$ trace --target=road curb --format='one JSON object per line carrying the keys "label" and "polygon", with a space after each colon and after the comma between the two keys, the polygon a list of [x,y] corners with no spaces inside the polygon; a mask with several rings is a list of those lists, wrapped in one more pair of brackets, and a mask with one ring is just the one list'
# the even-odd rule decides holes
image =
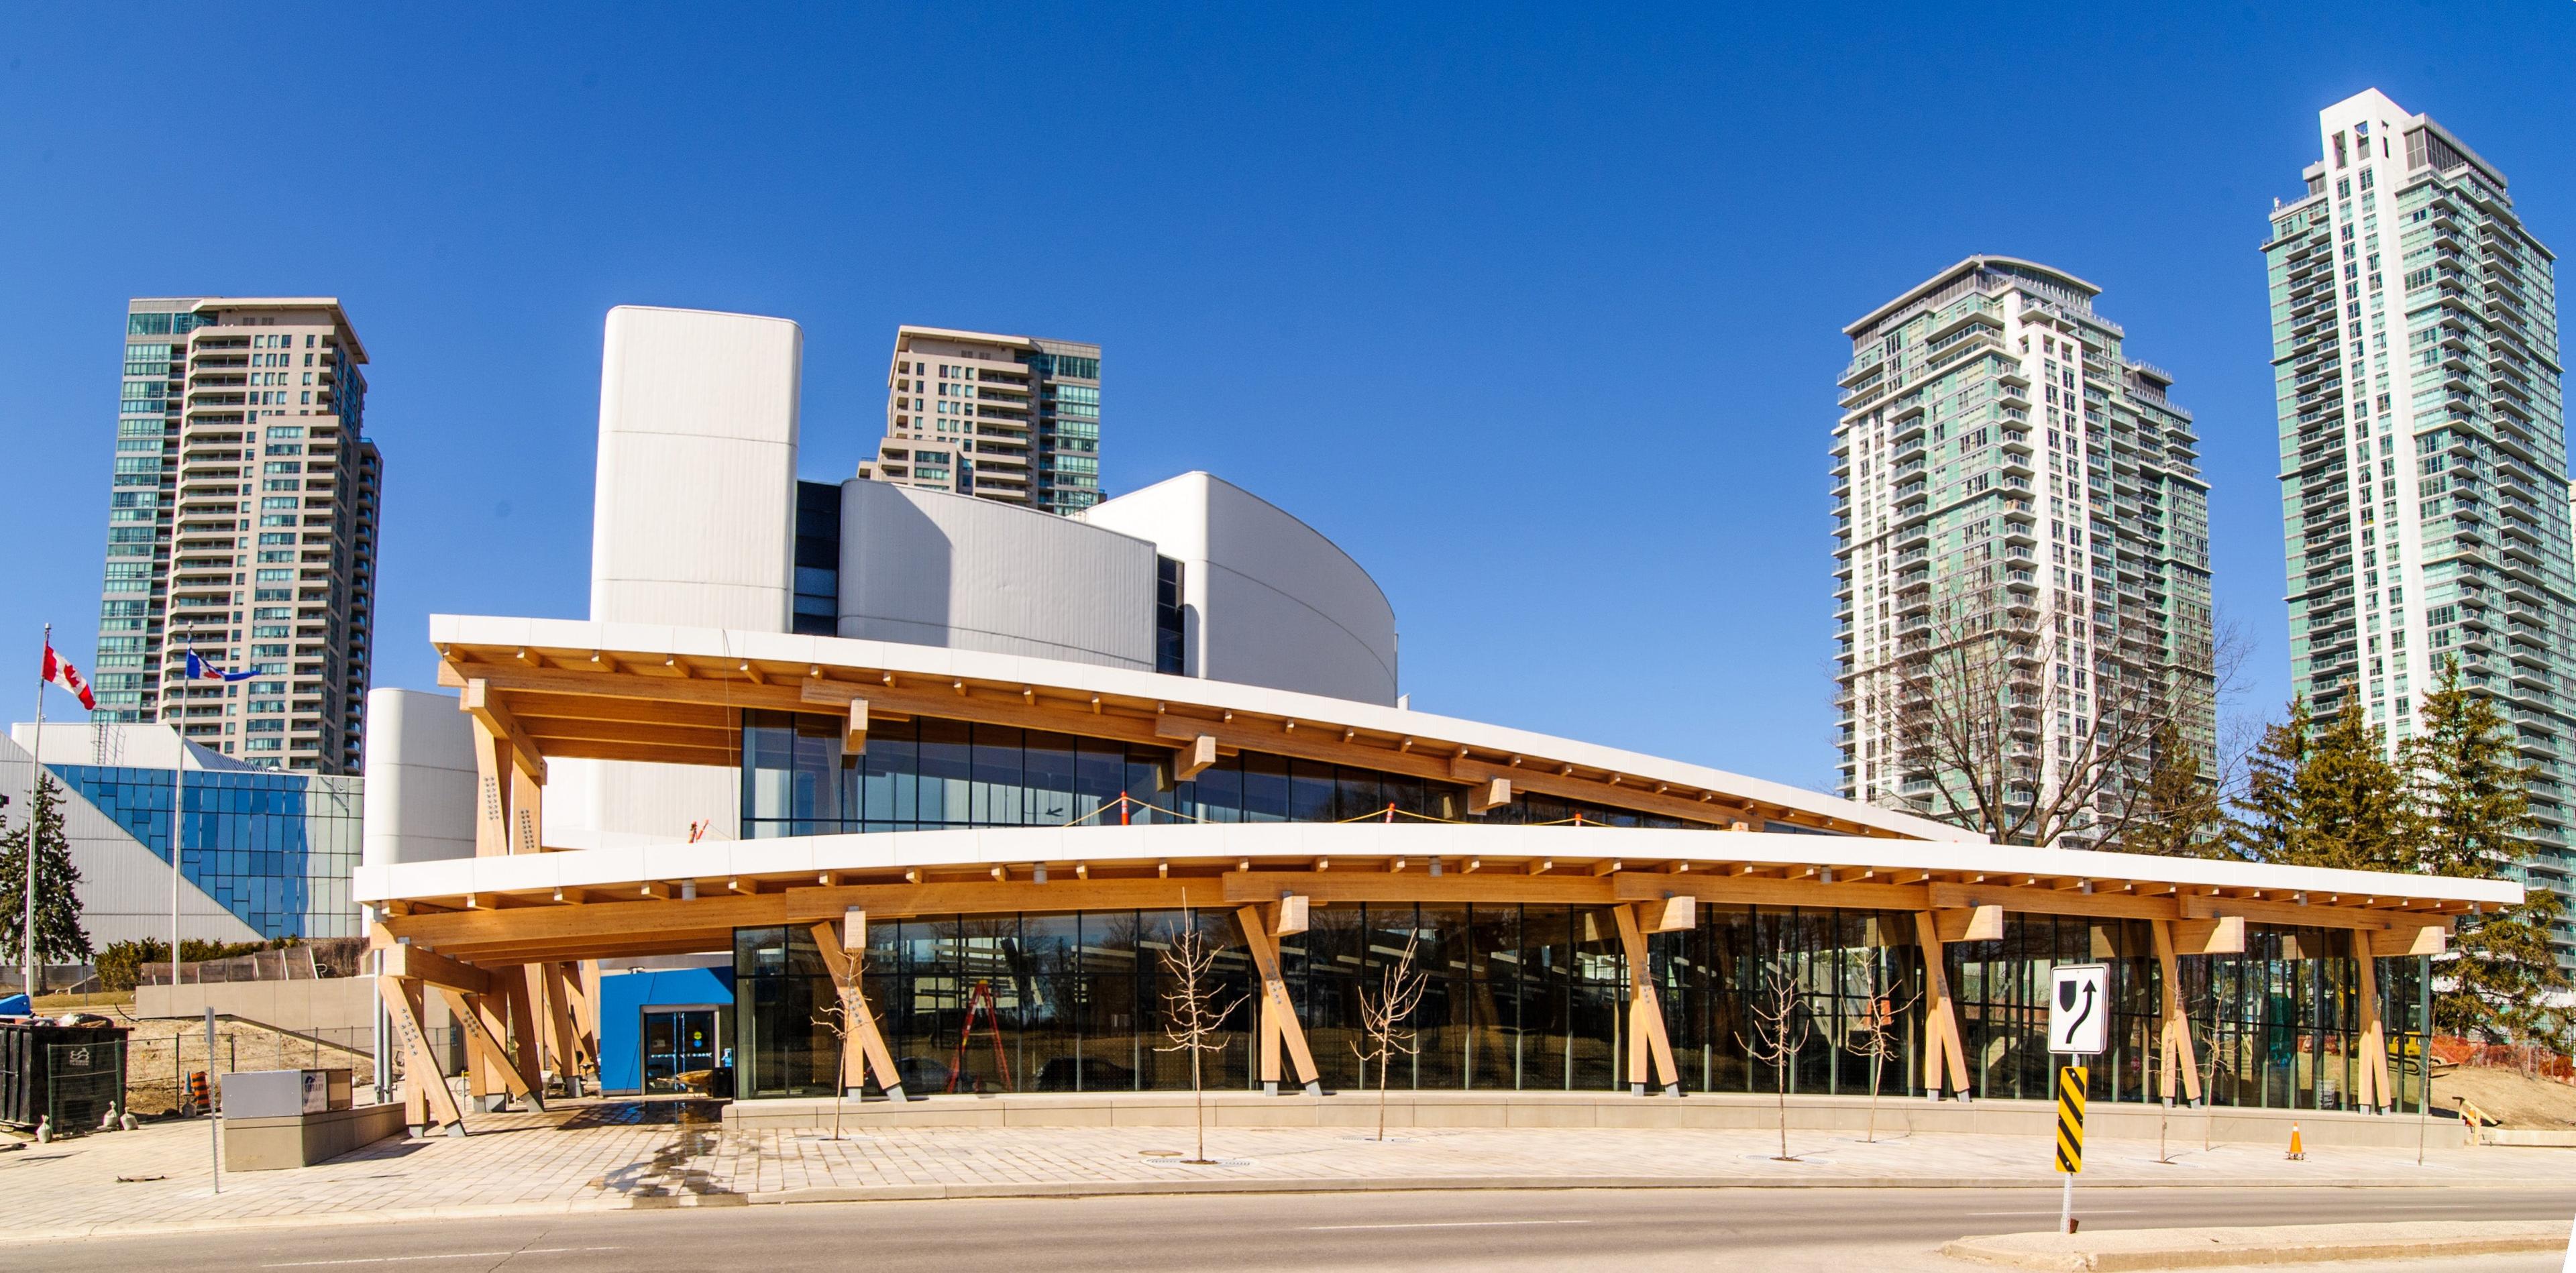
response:
{"label": "road curb", "polygon": [[[994,1198],[1048,1198],[1209,1194],[1635,1189],[2054,1189],[2050,1181],[2030,1178],[1902,1177],[1703,1178],[1660,1176],[1481,1176],[1477,1177],[1227,1177],[1124,1181],[1047,1181],[811,1187],[746,1194],[752,1205]],[[2434,1182],[2389,1180],[2287,1181],[2274,1177],[2087,1181],[2086,1189],[2159,1188],[2226,1189],[2269,1188],[2501,1188],[2507,1182]]]}
{"label": "road curb", "polygon": [[[1765,1179],[1656,1176],[1569,1175],[1565,1176],[1375,1177],[1227,1177],[1121,1181],[1050,1181],[814,1187],[746,1193],[602,1196],[551,1202],[288,1214],[139,1224],[105,1223],[0,1233],[0,1248],[93,1238],[135,1238],[226,1231],[273,1230],[750,1205],[1029,1198],[1449,1191],[1533,1191],[1591,1189],[1723,1190],[1736,1189],[2053,1189],[2049,1181],[2014,1177],[1810,1177]],[[2273,1176],[2181,1180],[2087,1180],[2087,1190],[2135,1188],[2393,1188],[2469,1190],[2516,1187],[2519,1182],[2386,1180],[2286,1181]]]}
{"label": "road curb", "polygon": [[2567,1226],[2554,1221],[2457,1221],[2121,1230],[2090,1234],[2023,1233],[1964,1238],[1943,1245],[1941,1253],[1952,1258],[2005,1267],[2083,1273],[2264,1264],[2409,1259],[2558,1251],[2568,1246]]}

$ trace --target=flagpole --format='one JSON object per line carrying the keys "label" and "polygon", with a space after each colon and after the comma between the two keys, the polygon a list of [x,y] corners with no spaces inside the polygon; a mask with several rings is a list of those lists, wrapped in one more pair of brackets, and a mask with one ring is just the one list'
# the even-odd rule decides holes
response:
{"label": "flagpole", "polygon": [[171,844],[171,875],[170,1002],[175,1005],[179,982],[180,948],[181,864],[184,846],[185,813],[184,809],[185,777],[188,757],[183,726],[173,725],[178,744]]}
{"label": "flagpole", "polygon": [[[39,799],[42,793],[43,775],[41,744],[45,718],[45,668],[40,660],[40,676],[36,703],[29,798],[27,816],[26,868],[23,900],[22,959],[25,975],[24,988],[28,996],[31,1014],[37,993],[34,927],[36,872],[35,868],[41,830]],[[50,654],[50,623],[44,625],[43,650]]]}

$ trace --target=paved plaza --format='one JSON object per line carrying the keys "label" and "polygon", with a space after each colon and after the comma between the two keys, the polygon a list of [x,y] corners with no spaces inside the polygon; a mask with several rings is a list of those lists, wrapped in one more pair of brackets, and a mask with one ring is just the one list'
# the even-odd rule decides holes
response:
{"label": "paved plaza", "polygon": [[[1793,1162],[1776,1162],[1777,1136],[1759,1131],[1683,1129],[1401,1129],[1383,1143],[1350,1128],[1210,1128],[1210,1165],[1190,1165],[1190,1128],[936,1128],[851,1131],[836,1141],[827,1130],[727,1129],[693,1105],[602,1102],[474,1117],[472,1136],[387,1140],[311,1169],[225,1174],[220,1196],[209,1188],[207,1124],[184,1120],[0,1152],[0,1190],[12,1199],[13,1240],[91,1233],[173,1232],[204,1228],[558,1213],[674,1205],[1168,1192],[1436,1188],[1779,1186],[1957,1187],[2055,1184],[2045,1145],[2024,1136],[1885,1134],[1874,1144],[1842,1132],[1792,1132]],[[2435,1147],[2420,1168],[2411,1149],[2316,1148],[2305,1161],[2286,1160],[2279,1145],[2223,1144],[2205,1153],[2178,1123],[2171,1164],[2157,1162],[2154,1141],[2099,1141],[2089,1147],[2083,1187],[2139,1185],[2238,1187],[2288,1185],[2513,1187],[2568,1172],[2576,1160],[2569,1150]]]}

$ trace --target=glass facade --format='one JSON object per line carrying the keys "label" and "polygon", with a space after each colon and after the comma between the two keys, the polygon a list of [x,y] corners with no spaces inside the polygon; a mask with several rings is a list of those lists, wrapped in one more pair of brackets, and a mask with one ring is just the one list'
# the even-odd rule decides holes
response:
{"label": "glass facade", "polygon": [[[1187,1090],[1187,1055],[1160,1051],[1172,987],[1159,959],[1172,934],[1196,922],[1217,950],[1217,1002],[1239,1001],[1205,1070],[1208,1088],[1254,1088],[1255,975],[1232,912],[1125,911],[925,917],[870,925],[863,975],[866,994],[909,1092]],[[1281,937],[1282,973],[1326,1087],[1353,1091],[1377,1082],[1358,1062],[1359,997],[1412,940],[1429,982],[1412,1022],[1421,1048],[1387,1076],[1394,1088],[1618,1091],[1647,1077],[1627,1072],[1629,969],[1611,914],[1595,907],[1374,904],[1316,907],[1309,932]],[[1649,968],[1686,1091],[1770,1092],[1779,1076],[1749,1055],[1749,1010],[1774,972],[1793,980],[1814,1030],[1785,1077],[1793,1093],[1866,1094],[1872,1061],[1849,1046],[1867,1029],[1873,999],[1917,1006],[1889,1027],[1898,1044],[1876,1076],[1884,1095],[1920,1094],[1922,960],[1911,913],[1704,906],[1696,928],[1648,937]],[[2246,955],[2182,959],[2183,1001],[2218,1105],[2344,1109],[2357,1059],[2353,967],[2338,932],[2254,928]],[[2092,1066],[2094,1098],[2142,1102],[2153,1092],[2158,972],[2143,922],[2012,916],[2002,939],[1945,947],[1975,1097],[2042,1099],[2051,1094],[2044,994],[2055,962],[2108,962],[2115,1006],[2112,1050]],[[806,929],[740,929],[736,943],[738,1089],[747,1097],[829,1094],[835,1081],[838,1041],[814,1019],[833,999],[832,983]],[[2406,1058],[2420,1054],[2421,964],[2409,957],[2377,965],[2395,1081],[2410,1103],[2420,1090]]]}
{"label": "glass facade", "polygon": [[798,482],[796,495],[795,584],[791,630],[799,634],[831,636],[838,635],[838,581],[841,544],[841,489],[836,483]]}
{"label": "glass facade", "polygon": [[1592,825],[1711,829],[1707,825],[1517,792],[1511,803],[1479,815],[1465,814],[1464,787],[1407,776],[1249,752],[1222,760],[1190,782],[1172,782],[1172,750],[1034,730],[927,718],[872,725],[864,754],[845,754],[836,718],[746,710],[743,734],[742,822],[745,838],[945,828],[1066,825],[1104,817],[1136,822],[1336,822],[1373,817],[1543,824],[1581,820]]}
{"label": "glass facade", "polygon": [[[264,771],[190,770],[186,783],[187,851],[181,867],[183,877],[265,937],[353,937],[362,935],[350,879],[360,855],[363,779]],[[167,863],[170,856],[175,773],[170,770],[49,764],[46,769]]]}

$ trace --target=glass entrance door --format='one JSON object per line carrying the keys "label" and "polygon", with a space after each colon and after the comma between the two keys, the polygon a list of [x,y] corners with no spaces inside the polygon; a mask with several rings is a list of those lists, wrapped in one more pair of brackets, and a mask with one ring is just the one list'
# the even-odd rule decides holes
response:
{"label": "glass entrance door", "polygon": [[647,1094],[690,1091],[686,1077],[716,1067],[716,1010],[710,1007],[644,1010],[642,1018],[643,1088]]}

